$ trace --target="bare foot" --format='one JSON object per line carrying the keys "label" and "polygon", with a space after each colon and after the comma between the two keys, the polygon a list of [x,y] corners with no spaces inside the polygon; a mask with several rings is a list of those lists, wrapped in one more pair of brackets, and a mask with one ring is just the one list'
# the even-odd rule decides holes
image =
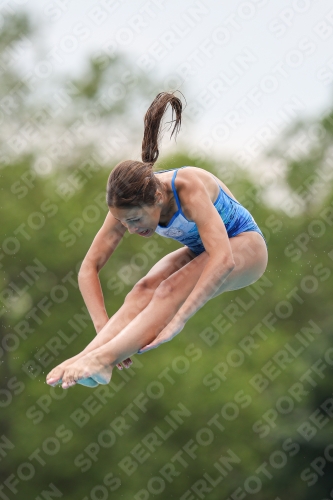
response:
{"label": "bare foot", "polygon": [[113,366],[109,362],[105,361],[101,355],[97,355],[92,352],[81,358],[65,368],[62,378],[62,388],[66,389],[71,386],[81,382],[86,379],[90,379],[96,383],[105,385],[109,383],[111,379]]}
{"label": "bare foot", "polygon": [[48,385],[54,386],[62,383],[62,377],[67,367],[74,362],[79,359],[80,355],[77,355],[63,362],[51,370],[48,374],[46,378],[46,381]]}
{"label": "bare foot", "polygon": [[[82,352],[75,356],[66,360],[51,370],[47,376],[46,379],[47,384],[54,386],[62,383],[62,378],[66,368],[83,357],[87,356],[88,353]],[[128,368],[132,363],[132,359],[128,358],[119,363],[115,366],[122,371],[123,367]],[[99,384],[95,384],[92,380],[82,381],[78,382],[86,386],[94,387]]]}
{"label": "bare foot", "polygon": [[[53,369],[47,376],[46,382],[51,386],[62,385],[62,378],[66,368],[78,360],[83,356],[81,352],[80,355],[75,356],[65,361]],[[99,384],[90,378],[86,378],[88,379],[83,379],[78,382],[81,386],[82,385],[89,387],[95,387]]]}

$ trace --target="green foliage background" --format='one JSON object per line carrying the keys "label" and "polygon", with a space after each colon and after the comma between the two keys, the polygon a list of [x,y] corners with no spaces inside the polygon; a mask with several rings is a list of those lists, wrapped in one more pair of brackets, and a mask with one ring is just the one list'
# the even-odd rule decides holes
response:
{"label": "green foliage background", "polygon": [[[5,70],[0,91],[2,101],[17,85],[27,93],[15,93],[12,113],[2,108],[0,191],[1,195],[1,357],[1,498],[68,498],[72,500],[118,498],[173,498],[218,500],[236,498],[319,500],[332,497],[332,340],[333,196],[332,177],[333,115],[330,110],[319,120],[297,122],[267,153],[267,166],[277,158],[283,165],[270,189],[284,189],[286,195],[279,208],[267,203],[267,192],[244,169],[223,159],[197,159],[181,148],[176,155],[163,156],[156,168],[173,168],[192,164],[219,175],[241,203],[249,209],[268,240],[269,262],[264,276],[252,286],[214,298],[190,319],[181,333],[173,341],[142,356],[133,356],[134,365],[129,370],[115,371],[109,387],[99,390],[78,386],[66,391],[45,385],[45,376],[54,365],[82,350],[95,333],[76,282],[79,266],[108,211],[103,201],[108,173],[122,157],[121,148],[110,149],[108,158],[99,161],[99,140],[76,139],[62,156],[45,163],[46,171],[36,168],[51,151],[50,146],[87,111],[96,109],[101,95],[118,80],[126,67],[134,84],[126,89],[126,96],[100,112],[99,130],[117,135],[116,124],[127,124],[127,143],[142,132],[130,123],[131,109],[138,102],[143,110],[160,88],[141,74],[137,74],[124,57],[91,62],[88,72],[71,82],[76,90],[57,119],[39,128],[40,142],[26,140],[25,148],[12,139],[38,110],[48,110],[49,96],[37,99],[38,92],[43,95],[42,83],[33,91],[26,88],[18,72]],[[175,242],[154,236],[157,250],[152,254],[144,239],[127,234],[99,275],[109,316],[117,311],[131,287],[164,255],[180,246]],[[27,18],[9,18],[0,37],[0,50],[18,42],[19,34],[32,32]],[[258,373],[270,380],[266,389],[252,382]],[[256,347],[246,352],[245,340],[251,333]],[[95,171],[88,178],[83,167],[89,159]],[[282,351],[289,356],[285,365],[278,364]],[[154,448],[150,444],[151,433],[160,436]],[[313,434],[299,431],[306,421]],[[303,137],[307,147],[292,148]],[[229,327],[222,333],[223,320]]]}

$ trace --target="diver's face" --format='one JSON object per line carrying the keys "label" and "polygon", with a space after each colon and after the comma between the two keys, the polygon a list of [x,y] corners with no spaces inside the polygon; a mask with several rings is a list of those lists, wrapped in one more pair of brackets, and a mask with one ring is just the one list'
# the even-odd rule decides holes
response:
{"label": "diver's face", "polygon": [[140,236],[149,237],[154,233],[160,218],[161,208],[158,203],[153,206],[145,205],[141,207],[132,207],[128,209],[123,208],[109,207],[109,210],[113,216],[121,222],[128,230],[132,234],[139,234]]}

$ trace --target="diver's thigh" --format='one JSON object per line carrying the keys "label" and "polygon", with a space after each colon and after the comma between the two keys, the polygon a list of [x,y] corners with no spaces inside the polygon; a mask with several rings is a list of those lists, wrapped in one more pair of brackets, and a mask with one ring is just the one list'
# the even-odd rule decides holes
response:
{"label": "diver's thigh", "polygon": [[143,287],[147,287],[151,289],[155,289],[159,286],[161,282],[165,280],[175,272],[180,269],[185,265],[192,260],[194,254],[190,251],[188,247],[185,246],[181,248],[169,253],[160,259],[149,271],[145,276],[138,281],[137,285]]}
{"label": "diver's thigh", "polygon": [[259,279],[266,270],[268,259],[268,253],[265,241],[261,235],[255,231],[245,231],[229,239],[235,264],[234,268],[223,283],[218,291],[214,294],[214,298],[225,291],[230,291],[245,287],[253,283]]}

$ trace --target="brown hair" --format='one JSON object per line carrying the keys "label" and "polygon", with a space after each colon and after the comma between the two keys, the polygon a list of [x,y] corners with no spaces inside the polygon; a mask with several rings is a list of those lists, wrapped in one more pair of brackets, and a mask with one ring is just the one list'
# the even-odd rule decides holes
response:
{"label": "brown hair", "polygon": [[[176,136],[180,129],[181,125],[182,101],[171,93],[161,92],[156,97],[146,112],[144,119],[144,135],[142,143],[142,162],[129,160],[123,161],[117,164],[112,171],[107,182],[107,187],[106,202],[109,207],[128,208],[135,206],[148,205],[154,205],[155,201],[155,194],[157,189],[162,187],[161,183],[154,174],[153,167],[159,156],[160,123],[168,105],[170,104],[172,108],[172,119],[171,123],[175,122],[170,138],[176,131]],[[174,111],[176,116],[175,120],[173,120]]]}

